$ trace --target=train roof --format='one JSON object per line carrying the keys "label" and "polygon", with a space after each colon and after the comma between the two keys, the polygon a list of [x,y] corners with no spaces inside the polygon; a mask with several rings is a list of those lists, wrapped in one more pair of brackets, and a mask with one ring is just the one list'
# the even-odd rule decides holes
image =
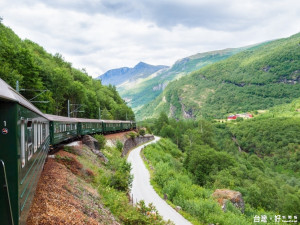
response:
{"label": "train roof", "polygon": [[61,116],[53,115],[49,114],[45,114],[45,116],[48,120],[52,121],[67,122],[78,122],[93,123],[97,123],[101,122],[108,123],[131,123],[131,121],[113,120],[102,120],[96,119],[78,118],[72,118]]}
{"label": "train roof", "polygon": [[51,121],[67,122],[78,122],[77,118],[72,118],[61,116],[53,115],[49,114],[45,114],[46,118]]}
{"label": "train roof", "polygon": [[97,123],[102,122],[102,120],[96,119],[79,118],[75,118],[60,116],[48,114],[44,115],[51,121],[68,122],[82,122]]}
{"label": "train roof", "polygon": [[77,121],[80,122],[84,122],[97,123],[101,122],[104,120],[94,119],[81,118],[77,118]]}
{"label": "train roof", "polygon": [[25,107],[43,116],[45,115],[36,107],[31,103],[24,97],[19,93],[16,91],[4,81],[0,78],[0,99],[4,99],[8,101],[11,101],[16,102]]}
{"label": "train roof", "polygon": [[105,123],[129,123],[132,121],[115,120],[101,120]]}

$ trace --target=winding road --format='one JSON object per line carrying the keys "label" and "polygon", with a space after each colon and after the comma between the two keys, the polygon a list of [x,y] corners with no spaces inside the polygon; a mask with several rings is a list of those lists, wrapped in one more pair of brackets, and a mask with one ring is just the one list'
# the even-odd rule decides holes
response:
{"label": "winding road", "polygon": [[177,225],[191,225],[191,223],[182,216],[162,199],[154,190],[150,183],[150,176],[149,172],[146,168],[142,159],[140,155],[141,149],[145,146],[157,142],[160,138],[155,136],[155,140],[143,145],[136,148],[130,152],[127,161],[132,164],[132,168],[131,173],[134,177],[132,185],[131,194],[134,203],[139,202],[137,201],[143,200],[147,205],[151,202],[155,206],[159,213],[165,221],[169,220],[173,222]]}

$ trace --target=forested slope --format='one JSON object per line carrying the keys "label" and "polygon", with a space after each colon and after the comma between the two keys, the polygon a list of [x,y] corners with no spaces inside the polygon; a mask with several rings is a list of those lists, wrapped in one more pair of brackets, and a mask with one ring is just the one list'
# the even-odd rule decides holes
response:
{"label": "forested slope", "polygon": [[140,119],[157,115],[162,111],[167,112],[171,117],[178,118],[195,118],[200,116],[216,118],[222,118],[230,113],[243,112],[254,110],[269,108],[281,104],[290,102],[294,99],[300,97],[300,32],[288,38],[272,41],[243,51],[227,59],[205,67],[182,78],[169,84],[162,94],[153,101],[142,108],[136,115]]}
{"label": "forested slope", "polygon": [[[288,104],[279,105],[268,110],[256,112],[253,119],[224,122],[201,120],[177,120],[168,118],[166,114],[161,113],[158,119],[144,121],[144,126],[158,135],[170,139],[173,143],[164,139],[157,144],[145,148],[145,155],[154,168],[153,181],[159,192],[167,195],[169,200],[174,204],[179,205],[196,220],[201,223],[240,224],[252,224],[255,215],[267,215],[269,222],[274,221],[274,215],[293,215],[299,218],[300,199],[300,97]],[[245,209],[243,213],[233,207],[222,212],[216,200],[212,198],[212,193],[217,189],[228,189],[241,192],[245,202]]]}
{"label": "forested slope", "polygon": [[67,101],[70,100],[72,112],[80,105],[83,105],[76,111],[84,111],[79,113],[74,112],[70,115],[74,117],[99,118],[99,106],[101,109],[102,119],[126,119],[126,114],[128,119],[134,119],[134,113],[125,103],[113,86],[103,86],[99,80],[94,80],[86,73],[84,69],[81,70],[73,68],[71,63],[65,61],[59,53],[52,55],[48,53],[40,46],[29,40],[22,40],[9,28],[4,25],[0,22],[0,77],[14,88],[16,85],[16,81],[19,81],[21,91],[19,92],[28,99],[33,98],[42,92],[35,90],[49,90],[35,98],[34,101],[45,101],[49,103],[33,103],[44,112],[49,113],[66,116],[67,114]]}

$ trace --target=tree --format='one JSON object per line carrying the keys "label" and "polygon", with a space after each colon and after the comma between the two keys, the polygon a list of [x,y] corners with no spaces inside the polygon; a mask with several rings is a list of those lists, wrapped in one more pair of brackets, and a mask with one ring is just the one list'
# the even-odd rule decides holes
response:
{"label": "tree", "polygon": [[159,117],[155,122],[155,128],[158,134],[159,132],[160,134],[160,131],[166,123],[167,125],[169,124],[169,120],[167,114],[165,112],[161,112]]}
{"label": "tree", "polygon": [[213,171],[220,171],[228,168],[236,164],[232,156],[224,152],[218,152],[211,148],[207,145],[193,145],[188,148],[187,155],[184,163],[186,168],[194,175],[197,183],[201,185],[205,185],[209,177],[209,174]]}

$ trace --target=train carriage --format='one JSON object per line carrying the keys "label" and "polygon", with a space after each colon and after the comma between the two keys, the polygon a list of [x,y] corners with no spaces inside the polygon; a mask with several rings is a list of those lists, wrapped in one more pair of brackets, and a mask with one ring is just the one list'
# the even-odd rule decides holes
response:
{"label": "train carriage", "polygon": [[48,152],[50,139],[49,134],[49,121],[40,110],[39,110],[13,89],[2,80],[0,78],[0,127],[1,131],[0,138],[0,186],[5,188],[0,191],[0,212],[1,224],[25,224],[28,213],[30,208],[30,204],[33,198],[36,186],[38,181]]}
{"label": "train carriage", "polygon": [[124,131],[132,129],[131,128],[131,121],[120,121],[121,125],[121,130]]}
{"label": "train carriage", "polygon": [[122,130],[122,126],[120,121],[116,120],[103,120],[104,130],[105,133],[112,133]]}
{"label": "train carriage", "polygon": [[49,130],[50,134],[50,144],[53,146],[58,144],[64,141],[73,139],[79,136],[78,129],[78,122],[76,118],[71,118],[60,116],[45,114],[46,118],[47,117],[50,122]]}
{"label": "train carriage", "polygon": [[93,119],[77,118],[79,129],[79,134],[82,135],[92,134],[99,133],[104,133],[103,124],[103,120]]}

